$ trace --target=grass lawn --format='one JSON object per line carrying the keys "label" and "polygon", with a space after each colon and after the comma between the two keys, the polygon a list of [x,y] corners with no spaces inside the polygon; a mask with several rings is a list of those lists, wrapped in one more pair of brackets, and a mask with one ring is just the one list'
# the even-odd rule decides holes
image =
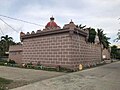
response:
{"label": "grass lawn", "polygon": [[7,90],[7,88],[6,88],[8,84],[9,84],[14,81],[6,79],[0,77],[0,90]]}
{"label": "grass lawn", "polygon": [[15,81],[3,78],[0,77],[0,90],[6,90],[18,87],[29,84],[28,82],[24,81]]}

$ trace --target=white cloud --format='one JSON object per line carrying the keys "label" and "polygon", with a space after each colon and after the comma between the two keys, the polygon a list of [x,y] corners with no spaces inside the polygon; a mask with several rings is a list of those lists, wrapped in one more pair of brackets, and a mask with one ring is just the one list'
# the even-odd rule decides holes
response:
{"label": "white cloud", "polygon": [[[62,26],[67,23],[69,23],[70,19],[74,19],[72,20],[77,24],[81,24],[86,25],[89,27],[100,28],[104,29],[105,33],[113,39],[116,35],[117,31],[120,27],[119,23],[118,25],[119,21],[117,20],[120,16],[120,7],[119,9],[120,4],[120,0],[80,0],[59,0],[61,1],[55,0],[33,0],[29,0],[29,2],[24,0],[18,1],[20,0],[5,0],[3,1],[4,2],[0,1],[0,9],[0,13],[3,14],[13,17],[18,18],[43,25],[41,27],[23,23],[15,21],[11,21],[10,23],[16,28],[23,26],[23,31],[28,32],[26,31],[30,31],[30,32],[34,30],[36,31],[38,29],[43,28],[49,20],[49,16],[50,17],[53,15],[55,17],[55,21],[59,24],[58,25]],[[20,38],[18,36],[14,34],[13,37],[17,37]],[[5,27],[6,31],[8,30]]]}

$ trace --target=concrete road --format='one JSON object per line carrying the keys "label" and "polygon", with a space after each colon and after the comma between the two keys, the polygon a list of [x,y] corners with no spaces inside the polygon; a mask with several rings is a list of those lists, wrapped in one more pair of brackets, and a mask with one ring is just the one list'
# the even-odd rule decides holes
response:
{"label": "concrete road", "polygon": [[114,62],[116,63],[109,64],[102,66],[86,70],[73,73],[68,74],[61,76],[45,80],[33,83],[34,84],[31,84],[21,87],[13,89],[14,90],[120,90],[120,62]]}
{"label": "concrete road", "polygon": [[12,80],[17,81],[23,81],[34,82],[46,79],[58,76],[65,74],[66,73],[58,72],[54,72],[50,71],[52,72],[48,71],[38,70],[30,69],[16,68],[12,67],[0,66],[0,77]]}

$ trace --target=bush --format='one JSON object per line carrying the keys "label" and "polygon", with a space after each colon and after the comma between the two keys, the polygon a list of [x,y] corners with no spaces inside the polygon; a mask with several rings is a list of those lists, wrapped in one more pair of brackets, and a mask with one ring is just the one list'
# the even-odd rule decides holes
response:
{"label": "bush", "polygon": [[27,68],[34,69],[34,66],[32,65],[27,65]]}
{"label": "bush", "polygon": [[28,62],[30,63],[27,63],[27,65],[33,65],[32,62]]}
{"label": "bush", "polygon": [[38,70],[42,70],[44,68],[40,65],[36,65],[38,66],[33,67]]}
{"label": "bush", "polygon": [[0,62],[7,63],[9,61],[5,60],[0,60]]}
{"label": "bush", "polygon": [[50,67],[43,67],[42,70],[51,71],[57,71],[56,68]]}
{"label": "bush", "polygon": [[10,59],[8,63],[12,64],[16,64],[16,62],[15,61]]}
{"label": "bush", "polygon": [[0,62],[0,65],[4,65],[4,62]]}
{"label": "bush", "polygon": [[5,65],[3,64],[8,62],[6,60],[0,60],[0,65]]}

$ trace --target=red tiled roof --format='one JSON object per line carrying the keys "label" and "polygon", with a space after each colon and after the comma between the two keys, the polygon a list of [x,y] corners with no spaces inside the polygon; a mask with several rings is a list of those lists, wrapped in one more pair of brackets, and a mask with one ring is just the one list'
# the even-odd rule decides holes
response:
{"label": "red tiled roof", "polygon": [[51,21],[47,23],[46,27],[58,27],[58,25],[53,21]]}

